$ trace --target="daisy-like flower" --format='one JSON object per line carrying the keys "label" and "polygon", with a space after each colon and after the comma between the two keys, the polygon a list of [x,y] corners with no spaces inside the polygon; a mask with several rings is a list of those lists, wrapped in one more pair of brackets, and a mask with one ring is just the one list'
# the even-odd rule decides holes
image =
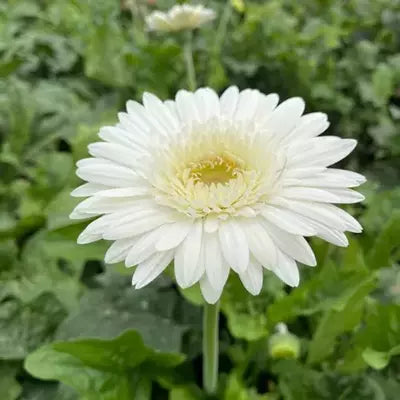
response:
{"label": "daisy-like flower", "polygon": [[149,29],[153,31],[158,31],[167,32],[184,30],[186,29],[191,30],[199,27],[205,23],[214,19],[216,15],[214,11],[201,5],[191,5],[186,4],[182,5],[174,5],[168,12],[154,11],[146,17],[146,23]]}
{"label": "daisy-like flower", "polygon": [[333,204],[354,203],[363,200],[363,196],[352,189],[366,180],[358,173],[329,167],[348,155],[356,145],[356,140],[330,136],[318,136],[330,126],[326,115],[319,112],[302,115],[306,106],[300,97],[291,98],[278,105],[278,94],[265,95],[256,90],[247,89],[241,92],[235,87],[230,87],[219,97],[211,88],[202,88],[193,93],[181,89],[174,100],[162,101],[150,93],[143,94],[143,104],[128,100],[126,113],[119,113],[119,124],[102,128],[98,134],[103,141],[89,145],[90,158],[78,161],[77,176],[88,182],[73,191],[74,196],[89,197],[77,206],[70,217],[76,219],[97,217],[79,236],[78,243],[87,243],[103,239],[114,241],[104,257],[107,263],[125,262],[127,268],[137,265],[132,282],[136,288],[144,287],[157,277],[173,260],[176,281],[183,289],[199,282],[203,296],[208,303],[215,303],[219,298],[231,270],[238,274],[245,288],[254,295],[260,292],[263,281],[263,269],[270,271],[291,287],[299,284],[298,262],[312,266],[316,264],[315,255],[304,237],[317,236],[338,246],[348,246],[344,231],[359,232],[363,229],[353,217]]}

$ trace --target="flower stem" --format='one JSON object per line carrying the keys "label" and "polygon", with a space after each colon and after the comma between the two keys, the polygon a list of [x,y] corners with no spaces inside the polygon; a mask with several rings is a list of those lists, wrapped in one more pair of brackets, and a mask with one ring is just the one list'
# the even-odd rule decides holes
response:
{"label": "flower stem", "polygon": [[204,305],[203,324],[203,385],[207,394],[212,395],[216,393],[218,380],[218,367],[219,345],[218,331],[219,319],[219,302],[213,305],[209,304]]}
{"label": "flower stem", "polygon": [[197,86],[196,78],[196,74],[194,66],[193,57],[192,36],[192,32],[188,30],[187,34],[184,47],[184,56],[186,68],[187,76],[187,81],[189,90],[193,91],[196,90]]}
{"label": "flower stem", "polygon": [[219,55],[220,52],[224,41],[225,40],[228,26],[228,24],[232,14],[232,10],[231,1],[227,0],[218,26],[215,38],[213,51],[215,55]]}

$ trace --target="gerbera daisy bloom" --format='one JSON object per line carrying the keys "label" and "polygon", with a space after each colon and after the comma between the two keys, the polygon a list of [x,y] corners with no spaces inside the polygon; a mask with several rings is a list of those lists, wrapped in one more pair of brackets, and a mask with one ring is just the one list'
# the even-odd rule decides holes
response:
{"label": "gerbera daisy bloom", "polygon": [[191,5],[186,4],[182,5],[174,5],[168,12],[154,11],[146,17],[146,23],[149,29],[153,31],[159,31],[166,32],[183,30],[187,29],[191,30],[197,28],[205,23],[214,19],[216,15],[214,11],[201,5]]}
{"label": "gerbera daisy bloom", "polygon": [[256,90],[247,89],[240,92],[236,87],[230,87],[219,97],[211,88],[202,88],[193,93],[181,89],[174,100],[162,101],[150,93],[143,94],[143,105],[135,101],[127,101],[127,113],[120,113],[118,124],[101,128],[99,135],[102,141],[88,145],[91,157],[78,162],[77,176],[88,182],[73,191],[74,196],[89,197],[77,206],[70,216],[75,219],[97,217],[79,236],[78,243],[87,243],[102,239],[114,241],[104,257],[107,264],[125,261],[126,267],[137,266],[131,283],[138,289],[152,282],[173,260],[176,281],[183,289],[199,282],[203,296],[209,304],[219,299],[231,269],[238,274],[245,288],[254,295],[260,292],[263,281],[263,268],[275,274],[289,286],[299,285],[298,262],[312,266],[316,264],[315,255],[304,237],[317,236],[338,246],[348,246],[344,231],[359,232],[363,229],[353,217],[333,204],[354,203],[363,200],[363,196],[351,189],[364,182],[365,178],[357,173],[329,167],[347,156],[356,146],[356,140],[329,136],[318,137],[330,126],[326,115],[319,112],[302,115],[306,105],[300,97],[291,98],[278,105],[278,94],[265,95]]}

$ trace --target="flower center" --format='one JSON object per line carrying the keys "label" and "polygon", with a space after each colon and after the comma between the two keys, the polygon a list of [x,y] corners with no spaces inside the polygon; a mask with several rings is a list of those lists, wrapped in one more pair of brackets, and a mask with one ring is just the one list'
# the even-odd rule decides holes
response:
{"label": "flower center", "polygon": [[237,176],[239,164],[236,161],[226,155],[221,156],[217,155],[218,156],[212,156],[197,162],[193,162],[189,164],[190,174],[189,176],[196,182],[201,182],[205,184],[209,184],[226,183]]}

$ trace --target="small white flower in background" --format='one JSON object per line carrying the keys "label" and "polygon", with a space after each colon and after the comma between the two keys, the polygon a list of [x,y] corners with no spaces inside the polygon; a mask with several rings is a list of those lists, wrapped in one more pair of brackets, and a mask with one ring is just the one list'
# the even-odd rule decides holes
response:
{"label": "small white flower in background", "polygon": [[202,88],[193,93],[181,89],[174,100],[162,101],[152,94],[144,93],[143,104],[128,100],[126,113],[119,113],[119,124],[102,128],[98,134],[103,141],[89,145],[90,158],[78,161],[77,176],[88,182],[72,192],[74,196],[89,197],[77,205],[70,218],[82,219],[100,216],[79,235],[78,243],[88,243],[102,239],[114,241],[104,257],[107,263],[125,261],[126,267],[137,266],[131,283],[137,288],[144,287],[157,277],[174,260],[176,281],[183,289],[199,282],[204,297],[209,304],[218,301],[231,270],[238,274],[245,288],[254,295],[260,292],[263,281],[263,267],[291,286],[299,285],[299,273],[296,261],[313,267],[317,261],[305,237],[317,236],[338,246],[348,246],[344,231],[361,232],[361,226],[351,215],[332,204],[355,203],[363,200],[363,196],[350,188],[357,187],[366,180],[358,173],[328,167],[347,156],[356,146],[356,140],[329,136],[319,137],[329,126],[326,114],[318,112],[302,115],[306,106],[300,97],[291,98],[278,105],[278,94],[265,95],[256,90],[247,89],[241,92],[235,87],[230,87],[219,97],[211,88]]}
{"label": "small white flower in background", "polygon": [[146,17],[146,23],[149,29],[153,31],[160,31],[164,32],[177,31],[188,29],[189,30],[197,28],[205,23],[214,19],[216,15],[214,11],[201,5],[191,5],[186,4],[182,5],[174,5],[168,12],[154,11]]}

